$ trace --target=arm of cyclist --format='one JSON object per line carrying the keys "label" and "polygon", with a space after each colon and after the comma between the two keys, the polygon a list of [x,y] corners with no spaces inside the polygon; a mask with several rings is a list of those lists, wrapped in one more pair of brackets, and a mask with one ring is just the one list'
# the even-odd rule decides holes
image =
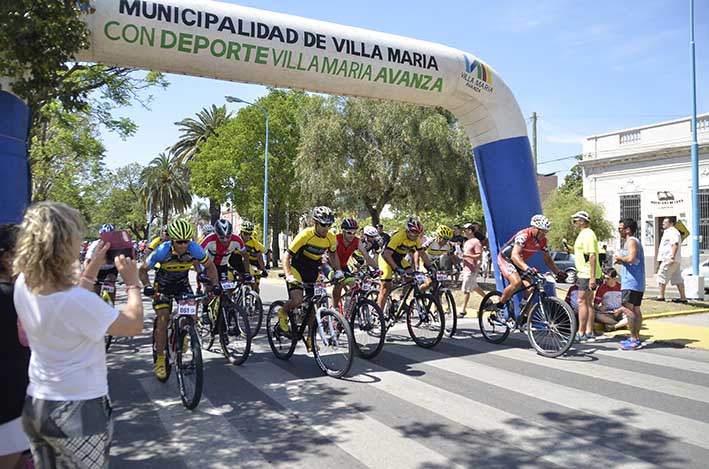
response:
{"label": "arm of cyclist", "polygon": [[206,272],[209,279],[214,288],[218,287],[220,285],[219,281],[218,272],[214,263],[212,259],[208,259],[203,265],[205,266]]}
{"label": "arm of cyclist", "polygon": [[550,254],[547,250],[543,250],[543,256],[545,264],[550,268],[555,275],[559,276],[564,271],[562,271],[557,267],[552,258]]}
{"label": "arm of cyclist", "polygon": [[365,260],[366,263],[374,269],[378,269],[378,264],[375,259],[371,256],[369,254],[362,242],[360,238],[358,249],[362,255]]}
{"label": "arm of cyclist", "polygon": [[292,273],[291,266],[292,255],[291,255],[290,251],[286,250],[283,259],[283,274],[284,272],[286,282],[290,283],[294,283],[296,280]]}
{"label": "arm of cyclist", "polygon": [[432,261],[426,252],[422,250],[418,251],[419,256],[428,272],[431,272],[436,270],[434,265]]}
{"label": "arm of cyclist", "polygon": [[114,336],[134,336],[140,334],[143,328],[144,315],[140,287],[137,263],[131,259],[122,255],[115,258],[115,264],[118,271],[124,281],[127,288],[127,302],[126,306],[113,323],[108,328],[107,334]]}
{"label": "arm of cyclist", "polygon": [[514,265],[523,271],[529,271],[534,270],[523,260],[522,253],[523,249],[521,245],[515,244],[512,251],[511,256],[512,262],[513,260]]}

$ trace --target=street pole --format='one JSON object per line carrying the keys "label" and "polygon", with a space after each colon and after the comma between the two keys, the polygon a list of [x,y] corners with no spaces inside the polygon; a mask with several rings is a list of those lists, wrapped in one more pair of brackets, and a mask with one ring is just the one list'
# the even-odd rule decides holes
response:
{"label": "street pole", "polygon": [[695,55],[694,26],[694,0],[690,0],[690,42],[691,64],[692,104],[692,115],[691,122],[692,134],[691,153],[692,175],[692,211],[693,215],[692,226],[692,244],[693,266],[693,276],[699,275],[699,242],[700,230],[699,219],[700,215],[699,210],[699,195],[698,191],[699,181],[699,170],[697,132],[697,126],[696,117],[697,113],[696,98],[696,78]]}
{"label": "street pole", "polygon": [[532,146],[533,154],[533,162],[536,175],[537,173],[537,164],[538,160],[537,149],[537,116],[536,112],[533,112],[532,117],[532,128],[533,148]]}
{"label": "street pole", "polygon": [[151,231],[152,221],[152,191],[149,195],[148,218],[147,216],[148,230],[148,242],[152,241]]}
{"label": "street pole", "polygon": [[265,135],[265,158],[264,189],[263,224],[263,241],[264,249],[268,250],[267,238],[268,240],[268,161],[269,128],[269,118],[267,110],[257,104],[243,100],[237,97],[229,96],[225,96],[226,101],[230,103],[240,103],[252,105],[258,108],[264,113],[265,117],[266,130]]}

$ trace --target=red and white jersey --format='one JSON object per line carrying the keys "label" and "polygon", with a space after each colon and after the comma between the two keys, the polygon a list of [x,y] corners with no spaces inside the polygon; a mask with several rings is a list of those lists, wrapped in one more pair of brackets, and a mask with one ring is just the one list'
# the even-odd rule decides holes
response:
{"label": "red and white jersey", "polygon": [[220,266],[227,265],[230,255],[235,252],[241,253],[246,249],[243,241],[238,235],[232,234],[232,235],[228,243],[222,244],[216,234],[217,233],[211,233],[203,239],[201,243],[202,248],[204,248],[216,266]]}

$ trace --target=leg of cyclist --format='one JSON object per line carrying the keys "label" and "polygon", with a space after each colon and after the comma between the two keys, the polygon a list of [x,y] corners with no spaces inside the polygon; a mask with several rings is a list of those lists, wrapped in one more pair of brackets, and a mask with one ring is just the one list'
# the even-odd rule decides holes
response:
{"label": "leg of cyclist", "polygon": [[302,284],[303,280],[299,272],[295,268],[291,266],[291,272],[297,282],[287,283],[288,292],[289,294],[289,301],[285,303],[283,307],[278,311],[279,327],[282,331],[287,332],[290,327],[288,316],[289,313],[303,302],[303,288]]}
{"label": "leg of cyclist", "polygon": [[167,373],[165,353],[167,338],[167,325],[169,317],[169,302],[158,299],[153,301],[153,305],[157,318],[155,334],[155,342],[157,358],[154,364],[154,373],[158,379],[163,380],[167,378]]}
{"label": "leg of cyclist", "polygon": [[392,287],[393,270],[391,266],[387,263],[381,255],[379,255],[378,262],[379,269],[381,272],[380,278],[381,282],[379,294],[377,300],[379,306],[384,312],[384,307],[389,293]]}

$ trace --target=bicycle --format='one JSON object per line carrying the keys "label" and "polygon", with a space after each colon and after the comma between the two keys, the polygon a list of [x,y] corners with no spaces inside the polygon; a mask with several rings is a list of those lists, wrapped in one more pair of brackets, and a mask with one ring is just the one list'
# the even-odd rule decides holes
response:
{"label": "bicycle", "polygon": [[[252,288],[255,283],[255,277],[249,281],[245,281],[240,276],[241,280],[234,294],[234,303],[238,304],[245,311],[250,327],[251,338],[255,337],[260,331],[263,320],[263,306],[261,298],[258,292]],[[234,275],[241,275],[234,270]]]}
{"label": "bicycle", "polygon": [[378,355],[384,344],[386,333],[386,321],[383,313],[375,301],[367,298],[369,292],[376,288],[375,279],[368,273],[362,270],[355,274],[349,274],[348,277],[354,280],[349,289],[341,298],[338,306],[340,314],[349,322],[359,354],[362,358],[371,359]]}
{"label": "bicycle", "polygon": [[[266,327],[269,344],[275,356],[280,359],[287,360],[292,356],[299,340],[303,341],[308,346],[305,329],[309,328],[307,336],[310,340],[312,352],[317,365],[326,375],[337,378],[343,377],[350,370],[353,360],[353,336],[349,323],[338,313],[333,309],[322,305],[323,301],[327,301],[327,290],[317,283],[301,283],[306,293],[301,305],[289,312],[288,316],[290,327],[288,332],[282,331],[278,323],[278,312],[285,305],[285,301],[279,300],[272,303],[269,309],[266,320]],[[313,289],[313,294],[307,293],[307,289]],[[308,327],[312,321],[316,327]],[[286,278],[281,272],[280,277]]]}
{"label": "bicycle", "polygon": [[250,353],[253,334],[252,335],[249,320],[246,312],[233,298],[237,285],[234,281],[224,279],[220,282],[222,291],[219,295],[213,297],[197,319],[197,328],[203,349],[208,351],[212,348],[215,338],[218,338],[222,354],[232,365],[242,365],[246,360]]}
{"label": "bicycle", "polygon": [[[111,296],[111,294],[115,292],[115,288],[116,280],[110,281],[102,281],[100,284],[101,286],[99,295],[104,301],[113,307],[116,306]],[[114,337],[110,335],[105,335],[105,350],[107,353],[110,347],[113,342]]]}
{"label": "bicycle", "polygon": [[[401,275],[402,281],[391,290],[387,298],[384,310],[387,323],[387,333],[405,315],[407,327],[410,336],[419,347],[426,348],[431,348],[437,345],[441,340],[445,331],[445,315],[439,302],[432,294],[421,291],[420,286],[430,274],[415,272],[411,274],[405,273]],[[393,293],[399,290],[403,290],[399,300],[393,299]]]}
{"label": "bicycle", "polygon": [[[195,328],[195,319],[200,301],[207,295],[196,295],[190,293],[179,296],[155,294],[170,301],[165,353],[167,375],[163,382],[168,381],[174,360],[176,369],[178,388],[183,405],[188,409],[194,409],[198,405],[201,398],[203,383],[203,364],[199,337]],[[152,344],[153,360],[154,364],[157,359],[156,335],[158,319],[156,315],[153,321]],[[176,307],[172,309],[175,302]]]}
{"label": "bicycle", "polygon": [[497,309],[496,305],[501,297],[501,291],[491,291],[483,299],[480,305],[478,316],[479,327],[483,336],[487,341],[497,344],[502,343],[509,335],[512,330],[518,330],[522,332],[525,324],[529,342],[536,351],[543,356],[553,358],[560,356],[567,352],[573,343],[577,327],[576,317],[570,306],[560,299],[549,295],[545,292],[544,287],[549,280],[543,275],[535,274],[532,282],[528,287],[522,286],[513,295],[526,290],[532,290],[527,302],[520,305],[521,313],[516,315],[516,309],[512,300],[505,303],[502,309]]}
{"label": "bicycle", "polygon": [[445,318],[445,331],[449,337],[453,337],[457,331],[457,309],[454,297],[449,285],[453,281],[451,277],[458,273],[457,271],[436,271],[435,279],[433,279],[433,288],[431,292],[433,296],[437,299],[443,310]]}

